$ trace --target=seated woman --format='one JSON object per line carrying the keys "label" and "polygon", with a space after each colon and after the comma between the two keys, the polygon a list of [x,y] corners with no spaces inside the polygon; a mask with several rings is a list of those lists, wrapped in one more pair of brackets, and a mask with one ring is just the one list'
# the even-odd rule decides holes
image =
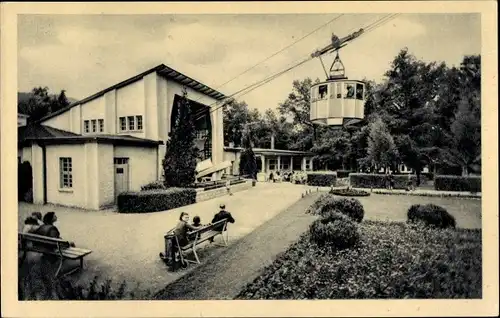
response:
{"label": "seated woman", "polygon": [[201,225],[201,220],[199,216],[195,216],[193,219],[193,221],[192,225],[196,227],[200,227]]}
{"label": "seated woman", "polygon": [[182,212],[179,218],[179,221],[176,226],[172,231],[172,235],[165,235],[165,253],[160,253],[160,257],[173,265],[178,262],[175,261],[176,257],[175,256],[177,252],[177,246],[172,242],[176,236],[180,246],[186,246],[189,242],[188,235],[188,231],[193,231],[201,228],[201,225],[199,226],[192,225],[188,223],[189,219],[189,214],[186,212]]}
{"label": "seated woman", "polygon": [[[56,223],[58,219],[55,213],[56,212],[47,212],[43,217],[43,225],[42,225],[33,233],[35,234],[61,239],[60,233],[58,229],[54,224]],[[72,242],[69,242],[70,246],[74,247],[76,245]]]}
{"label": "seated woman", "polygon": [[40,227],[40,226],[36,218],[30,216],[25,219],[23,228],[22,233],[35,233]]}

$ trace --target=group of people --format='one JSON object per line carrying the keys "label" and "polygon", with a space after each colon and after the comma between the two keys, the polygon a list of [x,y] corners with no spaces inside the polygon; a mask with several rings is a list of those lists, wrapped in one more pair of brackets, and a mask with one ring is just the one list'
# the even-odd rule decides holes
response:
{"label": "group of people", "polygon": [[[220,207],[220,211],[213,216],[212,221],[208,224],[202,224],[199,216],[193,217],[192,223],[188,223],[190,218],[188,212],[181,212],[178,223],[175,227],[169,234],[165,235],[165,253],[160,253],[160,257],[165,260],[174,270],[178,265],[178,254],[177,245],[173,242],[176,237],[180,246],[184,246],[190,243],[190,232],[198,230],[211,225],[225,219],[227,219],[229,223],[235,223],[235,220],[229,211],[227,211],[225,205],[221,203]],[[223,231],[222,224],[213,230],[217,231]],[[208,241],[213,242],[213,237]]]}
{"label": "group of people", "polygon": [[22,232],[27,233],[35,234],[55,238],[60,238],[60,233],[58,229],[55,225],[57,221],[57,217],[55,212],[47,212],[42,218],[42,213],[37,211],[38,212],[32,212],[32,214],[26,218],[24,222],[24,226]]}

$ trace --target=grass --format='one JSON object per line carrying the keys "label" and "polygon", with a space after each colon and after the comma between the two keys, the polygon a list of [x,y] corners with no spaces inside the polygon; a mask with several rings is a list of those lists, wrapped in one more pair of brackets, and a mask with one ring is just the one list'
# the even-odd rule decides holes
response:
{"label": "grass", "polygon": [[260,276],[242,290],[235,299],[417,299],[436,298],[440,299],[461,298],[481,298],[482,279],[481,260],[481,230],[460,229],[456,230],[442,230],[394,222],[365,221],[360,224],[361,242],[352,249],[338,250],[330,246],[320,247],[309,241],[309,234],[304,234],[301,239],[282,254],[269,266],[265,268]]}

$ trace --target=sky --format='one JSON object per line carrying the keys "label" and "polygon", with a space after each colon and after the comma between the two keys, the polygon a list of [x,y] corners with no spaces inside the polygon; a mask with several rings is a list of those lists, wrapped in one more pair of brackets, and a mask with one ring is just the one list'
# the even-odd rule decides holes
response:
{"label": "sky", "polygon": [[[18,22],[18,90],[26,92],[37,86],[47,86],[54,94],[64,89],[69,97],[81,99],[162,63],[171,67],[227,95],[285,69],[308,56],[317,49],[328,45],[333,32],[341,38],[382,18],[387,14],[345,14],[294,45],[225,85],[221,85],[331,20],[340,14],[297,14],[180,15],[20,15]],[[368,79],[380,82],[394,57],[405,47],[419,59],[429,62],[435,61],[458,66],[464,55],[481,53],[481,23],[479,14],[401,14],[392,20],[354,40],[339,52],[349,79]],[[286,99],[292,88],[292,82],[309,77],[324,80],[326,76],[318,59],[313,59],[238,99],[246,101],[249,107],[263,111],[269,108],[274,109]],[[335,55],[324,55],[325,66],[329,69]]]}

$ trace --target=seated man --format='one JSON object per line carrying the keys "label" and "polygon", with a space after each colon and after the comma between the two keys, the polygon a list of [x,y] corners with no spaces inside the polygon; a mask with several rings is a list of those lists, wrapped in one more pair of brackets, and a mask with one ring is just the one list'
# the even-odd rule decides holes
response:
{"label": "seated man", "polygon": [[[220,211],[216,214],[214,216],[211,223],[213,223],[212,224],[225,219],[228,219],[228,222],[233,223],[235,223],[235,219],[232,216],[230,212],[226,211],[225,206],[224,204],[220,204]],[[222,224],[215,228],[213,229],[216,231],[221,231],[223,230],[223,226]],[[213,242],[213,238],[212,239],[211,237],[210,242]]]}

